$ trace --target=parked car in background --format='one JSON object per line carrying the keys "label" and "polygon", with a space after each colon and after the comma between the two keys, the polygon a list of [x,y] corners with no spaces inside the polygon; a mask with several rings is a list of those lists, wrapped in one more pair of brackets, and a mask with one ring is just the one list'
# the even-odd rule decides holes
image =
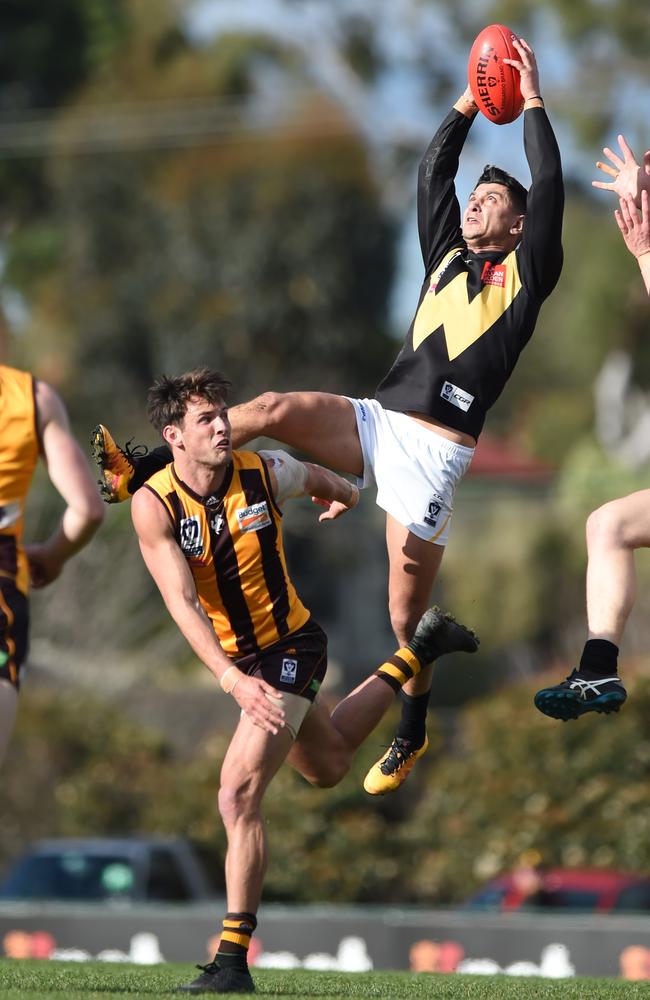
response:
{"label": "parked car in background", "polygon": [[109,902],[184,902],[211,899],[215,894],[201,863],[189,842],[181,838],[140,837],[118,838],[67,838],[36,841],[13,865],[0,881],[0,900],[104,901]]}
{"label": "parked car in background", "polygon": [[631,872],[589,868],[564,869],[560,868],[539,868],[534,873],[534,878],[528,871],[523,879],[521,872],[515,871],[498,876],[469,898],[465,905],[473,909],[505,911],[559,909],[586,912],[610,913],[617,912],[650,912],[650,876]]}

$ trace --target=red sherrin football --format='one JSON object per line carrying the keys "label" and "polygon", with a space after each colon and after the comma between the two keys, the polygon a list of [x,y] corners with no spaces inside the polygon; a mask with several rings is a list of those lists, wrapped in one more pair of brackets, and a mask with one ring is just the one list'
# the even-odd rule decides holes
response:
{"label": "red sherrin football", "polygon": [[514,35],[510,29],[500,24],[493,24],[484,28],[475,39],[470,52],[468,66],[468,81],[474,99],[482,113],[494,124],[505,124],[514,121],[522,111],[523,105],[520,88],[520,75],[517,70],[503,62],[504,58],[520,59],[519,54],[512,43]]}

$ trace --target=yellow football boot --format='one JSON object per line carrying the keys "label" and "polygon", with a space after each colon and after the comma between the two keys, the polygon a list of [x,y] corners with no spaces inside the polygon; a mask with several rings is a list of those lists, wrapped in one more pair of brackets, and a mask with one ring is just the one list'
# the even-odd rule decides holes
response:
{"label": "yellow football boot", "polygon": [[382,758],[373,765],[368,772],[364,781],[364,788],[367,793],[373,795],[382,795],[395,790],[405,781],[418,758],[422,756],[428,748],[429,744],[428,738],[425,733],[425,740],[422,746],[414,750],[410,750],[410,743],[397,737],[393,739],[392,743]]}
{"label": "yellow football boot", "polygon": [[99,423],[92,432],[91,441],[93,456],[101,477],[99,481],[100,490],[105,503],[118,503],[130,498],[129,484],[135,473],[133,459],[139,457],[143,453],[140,448],[129,449],[130,442],[126,443],[125,450],[119,447],[106,427]]}

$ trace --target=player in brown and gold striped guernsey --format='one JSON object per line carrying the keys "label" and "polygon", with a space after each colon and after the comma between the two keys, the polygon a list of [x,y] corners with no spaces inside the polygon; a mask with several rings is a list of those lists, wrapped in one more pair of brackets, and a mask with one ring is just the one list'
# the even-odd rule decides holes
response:
{"label": "player in brown and gold striped guernsey", "polygon": [[[27,372],[0,364],[0,762],[4,755],[14,723],[22,668],[27,654],[29,613],[28,604],[29,586],[44,587],[59,575],[65,562],[89,541],[104,518],[103,505],[86,459],[71,433],[64,404],[54,390],[46,383]],[[67,505],[57,529],[48,540],[40,544],[24,545],[23,525],[26,500],[39,457],[44,460],[51,481]]]}
{"label": "player in brown and gold striped guernsey", "polygon": [[419,673],[422,664],[452,650],[474,651],[479,643],[471,632],[435,607],[425,614],[411,642],[378,668],[330,712],[315,698],[327,668],[327,638],[298,597],[287,571],[281,528],[282,507],[287,498],[310,495],[325,507],[319,521],[333,520],[356,505],[359,491],[353,483],[318,465],[300,462],[282,451],[232,452],[226,397],[229,384],[219,373],[205,369],[159,380],[149,392],[148,417],[172,450],[173,462],[153,475],[132,497],[132,516],[144,559],[170,613],[197,655],[243,710],[222,764],[218,806],[229,838],[225,870],[228,907],[216,956],[193,982],[179,988],[184,992],[254,992],[254,984],[247,966],[247,950],[254,930],[268,854],[261,805],[266,788],[285,759],[314,785],[327,788],[338,783],[350,767],[354,753],[381,718],[404,683]]}

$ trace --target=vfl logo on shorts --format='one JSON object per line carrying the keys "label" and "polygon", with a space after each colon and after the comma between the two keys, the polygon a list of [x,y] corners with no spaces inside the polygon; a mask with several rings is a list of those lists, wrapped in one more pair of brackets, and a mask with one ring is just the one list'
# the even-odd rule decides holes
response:
{"label": "vfl logo on shorts", "polygon": [[290,658],[284,658],[282,662],[282,668],[280,677],[280,681],[289,684],[295,684],[297,679],[298,660]]}
{"label": "vfl logo on shorts", "polygon": [[431,527],[436,527],[438,521],[443,507],[443,498],[435,494],[428,503],[427,511],[424,516],[424,522]]}
{"label": "vfl logo on shorts", "polygon": [[200,520],[197,514],[186,518],[182,518],[180,522],[180,545],[181,549],[186,556],[190,558],[195,558],[200,557],[203,553],[203,546]]}
{"label": "vfl logo on shorts", "polygon": [[475,397],[466,391],[445,380],[440,394],[441,398],[465,412],[468,411]]}
{"label": "vfl logo on shorts", "polygon": [[272,522],[268,509],[266,501],[263,501],[240,510],[236,511],[236,516],[240,529],[244,533],[258,531],[265,527],[269,526]]}

